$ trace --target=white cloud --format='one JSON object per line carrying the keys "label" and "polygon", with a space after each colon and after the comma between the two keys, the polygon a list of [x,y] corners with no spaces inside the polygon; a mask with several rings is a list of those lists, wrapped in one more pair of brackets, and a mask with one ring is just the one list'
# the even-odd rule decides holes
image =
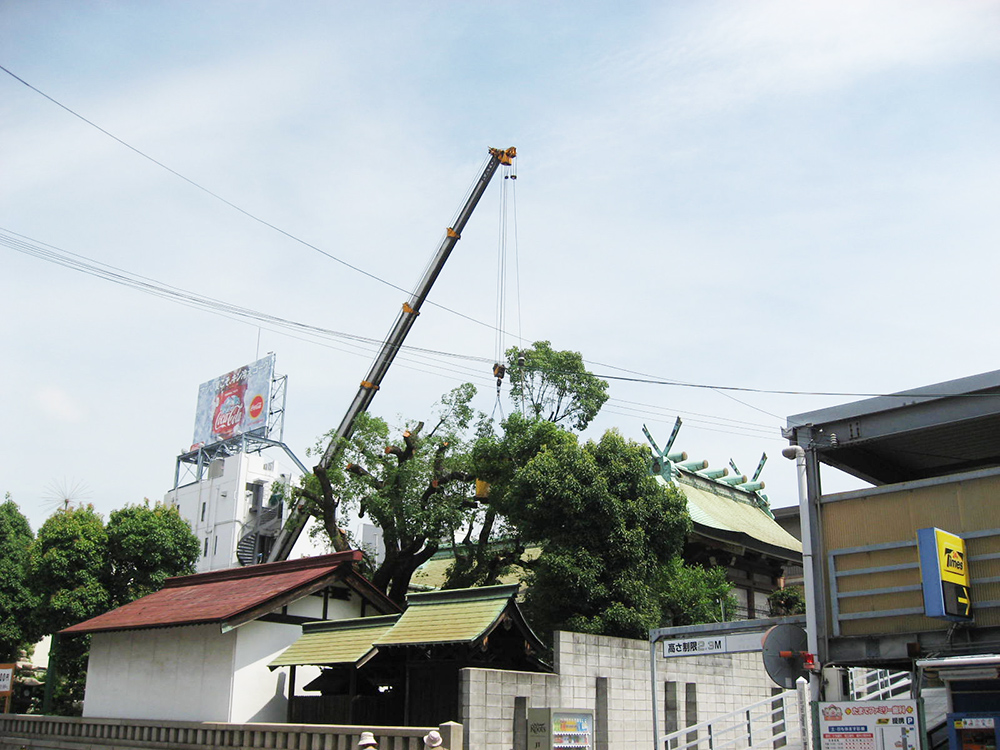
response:
{"label": "white cloud", "polygon": [[78,399],[65,390],[55,386],[41,386],[35,392],[35,401],[45,415],[60,422],[78,423],[82,421],[86,415],[86,411]]}
{"label": "white cloud", "polygon": [[925,67],[973,60],[1000,50],[1000,38],[994,33],[1000,22],[1000,7],[995,3],[884,2],[795,2],[776,0],[771,2],[727,4],[685,36],[672,35],[667,27],[646,35],[638,53],[631,60],[621,59],[623,72],[638,75],[644,84],[660,83],[663,87],[662,100],[678,107],[678,113],[711,110],[764,96],[817,93],[850,85],[867,76],[902,67]]}
{"label": "white cloud", "polygon": [[988,59],[1000,52],[1000,4],[993,2],[956,2],[885,0],[854,2],[774,0],[767,2],[709,3],[686,7],[668,3],[650,12],[645,24],[632,37],[612,40],[607,49],[574,74],[588,91],[576,110],[557,112],[551,132],[569,136],[560,144],[571,153],[598,143],[627,152],[667,147],[673,127],[707,118],[716,127],[720,117],[738,120],[748,108],[764,103],[778,107],[815,96],[831,97],[886,76],[904,75]]}

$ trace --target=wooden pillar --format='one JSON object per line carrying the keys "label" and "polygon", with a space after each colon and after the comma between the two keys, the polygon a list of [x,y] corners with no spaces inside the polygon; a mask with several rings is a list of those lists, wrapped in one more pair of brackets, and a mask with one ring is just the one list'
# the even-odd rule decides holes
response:
{"label": "wooden pillar", "polygon": [[291,664],[289,671],[288,695],[286,713],[286,721],[292,724],[293,709],[296,675],[296,666]]}

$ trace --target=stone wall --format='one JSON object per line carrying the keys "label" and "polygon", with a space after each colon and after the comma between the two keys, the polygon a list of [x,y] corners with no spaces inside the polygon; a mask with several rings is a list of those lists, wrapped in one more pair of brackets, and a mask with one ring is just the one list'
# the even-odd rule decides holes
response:
{"label": "stone wall", "polygon": [[[242,724],[203,722],[185,722],[29,715],[0,714],[0,750],[178,750],[216,750],[220,748],[294,748],[298,750],[356,750],[362,731],[372,731],[378,741],[377,750],[425,750],[423,737],[432,727],[390,727],[272,724],[262,723]],[[436,727],[443,739],[442,749],[463,750],[463,726],[449,722]]]}
{"label": "stone wall", "polygon": [[[563,632],[555,633],[553,675],[472,668],[462,670],[462,723],[466,727],[468,747],[478,750],[507,750],[523,748],[523,738],[514,736],[515,707],[550,707],[594,710],[603,703],[607,705],[607,726],[597,725],[596,750],[631,750],[652,745],[653,737],[650,690],[650,645],[645,641]],[[725,714],[781,692],[764,671],[760,652],[665,658],[657,648],[657,696],[663,734]]]}

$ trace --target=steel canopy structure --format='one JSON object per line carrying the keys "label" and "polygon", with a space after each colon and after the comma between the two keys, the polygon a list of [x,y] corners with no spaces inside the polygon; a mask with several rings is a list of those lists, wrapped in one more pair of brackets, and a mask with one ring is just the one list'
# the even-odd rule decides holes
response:
{"label": "steel canopy structure", "polygon": [[[807,516],[813,570],[804,572],[814,588],[819,658],[825,664],[912,669],[917,658],[976,654],[1000,648],[1000,469],[1000,370],[788,417],[783,436],[805,453],[805,479],[801,509]],[[971,577],[972,621],[957,624],[925,615],[916,531],[929,526],[951,532],[966,542]],[[832,494],[822,492],[821,466],[831,466],[872,484],[872,488]]]}
{"label": "steel canopy structure", "polygon": [[1000,466],[1000,370],[788,417],[784,435],[790,442],[813,452],[818,460],[875,485],[880,485],[947,475],[975,469]]}

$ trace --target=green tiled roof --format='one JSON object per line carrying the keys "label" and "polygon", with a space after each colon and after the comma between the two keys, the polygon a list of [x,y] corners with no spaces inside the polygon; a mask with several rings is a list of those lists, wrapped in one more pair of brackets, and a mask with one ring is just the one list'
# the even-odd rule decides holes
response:
{"label": "green tiled roof", "polygon": [[355,664],[374,650],[373,643],[393,627],[401,615],[390,615],[309,624],[303,625],[303,635],[270,663],[269,667],[301,665]]}
{"label": "green tiled roof", "polygon": [[697,479],[690,479],[682,473],[677,484],[686,496],[689,514],[695,524],[722,532],[726,535],[740,534],[767,545],[794,553],[801,553],[801,542],[782,528],[778,523],[765,512],[743,499],[739,490],[723,486],[709,488]]}
{"label": "green tiled roof", "polygon": [[[418,586],[439,589],[444,585],[448,568],[454,563],[455,559],[449,547],[447,550],[439,553],[419,567],[411,578],[411,584]],[[500,577],[500,584],[512,584],[519,583],[524,572],[518,567],[514,567],[505,575]],[[528,561],[533,560],[540,555],[540,548],[533,547],[525,550],[521,557],[522,560]]]}
{"label": "green tiled roof", "polygon": [[393,627],[375,641],[375,647],[438,643],[473,642],[492,630],[519,589],[516,584],[511,585],[411,594],[408,598],[408,607]]}
{"label": "green tiled roof", "polygon": [[509,637],[499,639],[500,649],[515,649],[525,663],[545,667],[533,654],[541,653],[545,648],[524,620],[516,604],[517,584],[479,588],[411,594],[408,598],[409,605],[404,614],[327,622],[306,623],[303,627],[303,635],[268,665],[273,668],[282,666],[351,664],[359,668],[382,649],[401,646],[465,643],[479,645],[502,623],[511,623],[516,629],[515,634],[523,638],[523,646]]}

